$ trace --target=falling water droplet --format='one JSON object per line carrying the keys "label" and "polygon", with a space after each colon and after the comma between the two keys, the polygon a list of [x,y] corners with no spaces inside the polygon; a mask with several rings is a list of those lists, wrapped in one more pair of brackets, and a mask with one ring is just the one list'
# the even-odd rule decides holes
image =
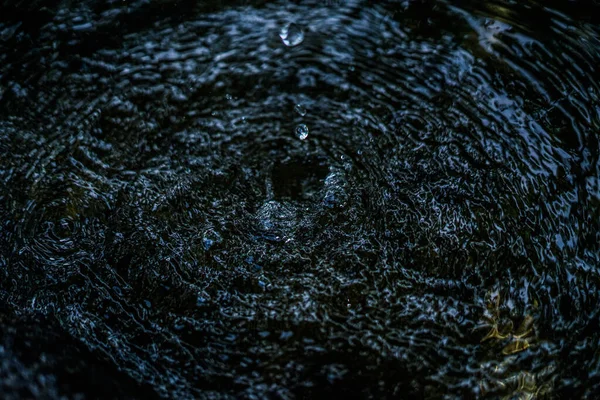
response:
{"label": "falling water droplet", "polygon": [[288,23],[281,29],[279,35],[285,45],[289,47],[293,47],[299,45],[304,39],[304,33],[301,27],[293,23]]}
{"label": "falling water droplet", "polygon": [[305,140],[308,137],[309,131],[308,127],[304,124],[301,124],[297,126],[295,130],[296,137],[301,140]]}
{"label": "falling water droplet", "polygon": [[305,116],[307,112],[306,108],[303,105],[299,104],[296,104],[295,108],[294,106],[294,109],[299,115],[304,116]]}

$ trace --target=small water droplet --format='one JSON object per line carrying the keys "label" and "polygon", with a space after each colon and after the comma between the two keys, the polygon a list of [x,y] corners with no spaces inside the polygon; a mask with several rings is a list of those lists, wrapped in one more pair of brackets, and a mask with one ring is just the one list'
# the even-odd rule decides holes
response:
{"label": "small water droplet", "polygon": [[289,47],[293,47],[299,45],[304,39],[304,33],[301,27],[293,23],[288,23],[281,29],[279,35],[285,45]]}
{"label": "small water droplet", "polygon": [[214,230],[211,229],[206,232],[205,233],[203,237],[203,243],[204,249],[208,251],[212,247],[216,244],[221,243],[222,239],[219,233]]}
{"label": "small water droplet", "polygon": [[295,132],[296,137],[301,140],[305,140],[308,137],[309,131],[308,127],[304,124],[301,124],[296,127]]}
{"label": "small water droplet", "polygon": [[299,115],[304,116],[306,115],[307,111],[305,107],[300,104],[296,104],[294,108],[294,109]]}

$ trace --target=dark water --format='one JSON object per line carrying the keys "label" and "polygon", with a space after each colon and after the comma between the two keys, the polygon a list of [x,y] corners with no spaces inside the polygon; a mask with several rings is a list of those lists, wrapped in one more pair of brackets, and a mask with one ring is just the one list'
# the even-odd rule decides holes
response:
{"label": "dark water", "polygon": [[589,3],[526,1],[279,2],[117,1],[8,1],[0,7],[0,390],[3,398],[317,398],[327,395],[366,398],[515,398],[524,399],[595,398],[600,395],[600,210],[599,134],[600,130],[600,6]]}

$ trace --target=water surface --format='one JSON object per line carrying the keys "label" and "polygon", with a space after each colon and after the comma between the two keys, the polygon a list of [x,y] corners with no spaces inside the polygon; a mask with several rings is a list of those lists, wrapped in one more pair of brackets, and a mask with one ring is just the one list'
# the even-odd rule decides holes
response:
{"label": "water surface", "polygon": [[599,273],[600,176],[598,155],[600,123],[600,7],[591,3],[519,1],[288,2],[104,1],[58,2],[42,0],[30,3],[6,0],[0,11],[0,389],[5,398],[157,397],[184,398],[314,398],[329,394],[368,398],[594,398],[600,394]]}

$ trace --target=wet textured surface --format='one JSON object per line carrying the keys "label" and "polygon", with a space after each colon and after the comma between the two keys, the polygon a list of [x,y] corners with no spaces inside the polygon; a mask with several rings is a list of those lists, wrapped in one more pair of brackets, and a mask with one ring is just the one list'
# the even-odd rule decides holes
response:
{"label": "wet textured surface", "polygon": [[599,239],[600,30],[598,5],[567,2],[361,2],[222,2],[168,1],[24,2],[8,0],[0,9],[0,390],[3,398],[193,397],[311,398],[329,394],[381,398],[594,398],[600,394]]}

